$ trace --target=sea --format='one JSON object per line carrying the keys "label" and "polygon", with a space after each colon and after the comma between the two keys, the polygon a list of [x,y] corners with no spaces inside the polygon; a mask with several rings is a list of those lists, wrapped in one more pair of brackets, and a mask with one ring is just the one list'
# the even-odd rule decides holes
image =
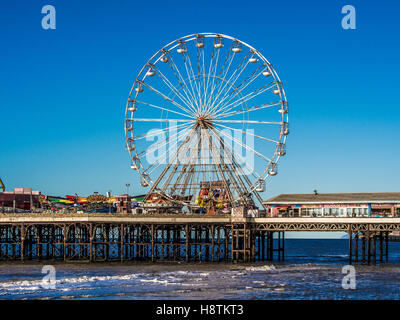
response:
{"label": "sea", "polygon": [[[285,262],[261,262],[246,264],[222,263],[175,263],[171,262],[141,263],[132,262],[122,263],[58,263],[45,265],[45,262],[37,263],[0,263],[0,299],[74,299],[118,299],[123,300],[127,299],[166,300],[204,299],[209,300],[219,299],[282,300],[331,300],[400,299],[400,242],[389,242],[389,262],[375,265],[353,265],[354,269],[348,268],[348,239],[285,239]],[[54,271],[51,282],[44,281],[43,277],[49,277],[49,270]]]}

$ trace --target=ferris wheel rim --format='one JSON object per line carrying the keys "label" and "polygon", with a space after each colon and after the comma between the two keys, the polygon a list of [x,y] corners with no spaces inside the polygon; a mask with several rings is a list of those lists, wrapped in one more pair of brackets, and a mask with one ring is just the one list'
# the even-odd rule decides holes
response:
{"label": "ferris wheel rim", "polygon": [[[287,102],[286,93],[283,85],[278,74],[272,65],[260,52],[250,45],[236,38],[224,34],[207,32],[205,33],[197,33],[178,38],[164,46],[153,55],[143,66],[136,78],[129,94],[130,99],[133,93],[135,96],[133,100],[137,100],[139,92],[134,93],[133,91],[137,83],[143,83],[147,77],[146,72],[143,77],[140,77],[153,60],[158,54],[168,52],[178,47],[181,41],[190,42],[202,36],[205,37],[219,37],[231,40],[245,46],[251,50],[253,54],[258,56],[268,67],[280,90],[279,96],[281,101],[285,103],[288,111],[288,106]],[[137,171],[142,179],[143,179],[150,185],[154,185],[154,182],[151,177],[145,174],[146,170],[143,166],[142,162],[139,159],[139,168]],[[129,141],[129,132],[126,126],[126,121],[129,120],[128,115],[129,98],[128,100],[125,113],[125,133],[126,141]],[[134,144],[133,150],[128,150],[130,155],[131,161],[135,161],[140,158]],[[280,161],[281,156],[278,152],[278,145],[277,143],[273,156],[270,158],[275,160],[275,165]],[[287,135],[281,133],[279,137],[279,144],[284,145],[286,144]],[[284,123],[288,124],[289,122],[288,112],[286,114],[282,114],[282,120],[278,123]],[[261,175],[265,181],[269,176],[268,167],[264,169]],[[255,191],[257,184],[256,180],[250,187],[250,192]],[[153,65],[159,62],[162,56],[160,55]],[[215,122],[224,123],[224,120],[221,119]],[[133,116],[129,119],[133,121]],[[189,121],[195,121],[187,119]]]}

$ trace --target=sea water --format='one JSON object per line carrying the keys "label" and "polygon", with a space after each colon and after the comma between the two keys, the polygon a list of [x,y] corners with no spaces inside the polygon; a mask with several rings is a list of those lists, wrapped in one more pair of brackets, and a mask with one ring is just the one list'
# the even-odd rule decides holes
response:
{"label": "sea water", "polygon": [[56,270],[54,288],[49,288],[43,285],[42,278],[46,275],[42,273],[42,266],[52,262],[32,263],[0,263],[0,299],[281,299],[400,299],[400,242],[389,242],[389,263],[373,265],[355,265],[355,289],[343,289],[342,281],[346,274],[342,273],[342,268],[348,264],[348,240],[298,239],[285,239],[285,261],[244,264],[220,263],[136,263],[132,262],[122,263],[58,263],[52,264]]}

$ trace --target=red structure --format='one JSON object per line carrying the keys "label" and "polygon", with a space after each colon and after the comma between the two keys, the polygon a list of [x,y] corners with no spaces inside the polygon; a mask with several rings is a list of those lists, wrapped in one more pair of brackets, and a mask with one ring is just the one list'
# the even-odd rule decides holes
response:
{"label": "red structure", "polygon": [[126,213],[131,212],[131,196],[127,194],[122,194],[124,195],[119,195],[115,196],[115,198],[117,206],[117,213]]}
{"label": "red structure", "polygon": [[30,188],[15,188],[13,192],[4,192],[0,193],[0,207],[5,207],[16,208],[25,210],[29,210],[41,207],[40,197],[42,192],[38,191],[34,191]]}

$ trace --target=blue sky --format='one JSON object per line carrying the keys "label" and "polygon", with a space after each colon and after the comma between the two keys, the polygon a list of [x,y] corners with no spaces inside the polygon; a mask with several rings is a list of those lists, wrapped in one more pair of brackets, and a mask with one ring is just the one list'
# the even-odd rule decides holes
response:
{"label": "blue sky", "polygon": [[[52,195],[104,193],[111,189],[113,194],[125,192],[125,183],[130,182],[135,193],[143,193],[136,175],[129,167],[129,156],[125,148],[123,124],[126,100],[135,77],[147,59],[165,44],[183,35],[200,32],[218,32],[236,37],[254,46],[273,64],[285,86],[290,108],[290,134],[287,141],[287,155],[279,164],[279,174],[267,182],[266,198],[282,193],[333,192],[355,192],[398,191],[400,176],[398,165],[400,157],[400,109],[398,93],[400,68],[399,57],[400,5],[392,1],[207,1],[49,1],[2,1],[0,16],[0,102],[1,108],[0,175],[9,190],[15,187],[31,187]],[[341,29],[341,7],[347,4],[355,6],[357,14],[357,30]],[[41,7],[47,3],[56,7],[56,30],[42,30],[41,25]]]}

